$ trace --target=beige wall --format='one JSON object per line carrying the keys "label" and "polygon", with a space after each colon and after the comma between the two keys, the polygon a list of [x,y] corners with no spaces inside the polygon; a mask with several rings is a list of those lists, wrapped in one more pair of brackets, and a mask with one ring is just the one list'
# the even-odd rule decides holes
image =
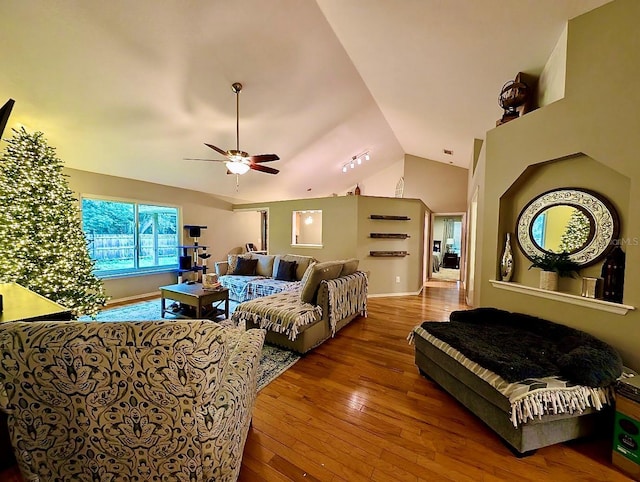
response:
{"label": "beige wall", "polygon": [[[640,56],[637,20],[640,16],[640,3],[635,0],[617,0],[568,22],[565,97],[488,132],[482,176],[484,180],[480,202],[481,221],[479,235],[482,239],[475,290],[481,306],[494,306],[544,317],[591,333],[610,343],[620,351],[625,363],[636,370],[640,369],[640,310],[636,309],[623,316],[564,303],[496,289],[488,281],[496,278],[505,231],[513,229],[513,221],[525,199],[551,187],[591,187],[605,195],[615,203],[621,218],[622,237],[632,241],[640,236],[640,165],[638,158],[640,151],[640,117],[638,111],[640,100],[633,79],[640,78]],[[624,303],[640,308],[640,278],[637,274],[640,257],[639,243],[626,244],[626,263]],[[536,286],[535,272],[526,270],[528,263],[517,251],[515,280],[529,286]],[[523,191],[514,192],[512,185],[523,175],[528,179],[521,184]],[[582,276],[597,273],[601,263],[582,271]],[[528,170],[532,166],[556,160],[549,168]],[[576,285],[571,284],[560,287],[577,294]],[[505,194],[512,199],[500,201]]]}
{"label": "beige wall", "polygon": [[565,27],[539,78],[538,85],[538,105],[541,106],[547,105],[564,97],[566,74],[567,36],[567,28]]}
{"label": "beige wall", "polygon": [[[208,245],[208,252],[213,256],[206,262],[213,268],[213,260],[224,259],[231,248],[253,241],[258,247],[260,236],[260,218],[258,213],[234,213],[231,208],[231,204],[204,193],[139,181],[66,168],[65,172],[69,177],[70,188],[78,195],[94,195],[176,205],[181,208],[183,224],[207,225],[207,229],[202,231],[202,236],[199,241],[201,245]],[[158,286],[175,283],[177,279],[176,272],[149,275],[113,278],[103,280],[107,294],[114,300],[158,292]],[[188,242],[189,238],[185,237],[183,242]]]}
{"label": "beige wall", "polygon": [[379,171],[370,177],[363,179],[359,185],[361,189],[361,194],[369,196],[395,197],[396,186],[400,178],[404,176],[404,160],[400,160]]}
{"label": "beige wall", "polygon": [[[361,270],[370,272],[369,279],[369,294],[374,295],[395,294],[416,294],[422,289],[423,277],[425,216],[430,215],[423,202],[417,199],[408,199],[359,196],[358,203],[358,216],[357,251]],[[379,239],[370,237],[371,232],[390,233],[409,233],[409,239]],[[406,251],[410,254],[405,257],[369,257],[369,251],[393,251]],[[409,221],[370,220],[372,214],[407,216]]]}
{"label": "beige wall", "polygon": [[405,155],[404,170],[405,187],[404,198],[421,199],[431,211],[435,213],[466,212],[468,169],[442,163],[407,154]]}
{"label": "beige wall", "polygon": [[[427,211],[421,200],[364,196],[337,196],[327,198],[305,199],[255,204],[235,205],[235,209],[269,209],[269,252],[275,254],[289,253],[313,256],[320,261],[325,261],[355,257],[360,260],[359,270],[370,272],[369,294],[419,293],[422,285],[422,271],[424,218]],[[291,246],[292,214],[293,210],[321,209],[323,222],[322,248]],[[373,258],[368,255],[370,250],[406,250],[411,254],[403,258]],[[374,239],[370,237],[370,232],[390,232],[407,233],[411,237],[405,240]],[[410,217],[411,221],[380,221],[368,219],[372,214],[401,215]],[[396,283],[396,277],[400,277],[400,281]]]}

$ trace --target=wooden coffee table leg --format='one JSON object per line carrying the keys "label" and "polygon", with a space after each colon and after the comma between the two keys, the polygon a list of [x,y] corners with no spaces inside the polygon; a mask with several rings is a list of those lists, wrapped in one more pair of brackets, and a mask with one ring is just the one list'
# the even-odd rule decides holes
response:
{"label": "wooden coffee table leg", "polygon": [[229,319],[229,299],[228,294],[225,298],[225,319]]}
{"label": "wooden coffee table leg", "polygon": [[202,306],[202,302],[200,298],[199,297],[197,301],[196,312],[196,319],[201,319]]}
{"label": "wooden coffee table leg", "polygon": [[162,294],[161,299],[161,318],[164,318],[165,316],[165,299],[164,294]]}

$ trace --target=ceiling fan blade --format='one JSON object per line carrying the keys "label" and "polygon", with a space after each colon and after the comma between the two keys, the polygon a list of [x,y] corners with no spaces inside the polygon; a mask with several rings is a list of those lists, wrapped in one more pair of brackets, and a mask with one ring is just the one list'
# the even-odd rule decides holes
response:
{"label": "ceiling fan blade", "polygon": [[202,161],[221,162],[230,162],[226,159],[222,160],[218,159],[212,159],[194,158],[183,158],[183,160],[189,160]]}
{"label": "ceiling fan blade", "polygon": [[255,163],[259,163],[275,161],[280,160],[280,158],[275,154],[263,154],[259,155],[251,156],[249,158],[250,162]]}
{"label": "ceiling fan blade", "polygon": [[251,169],[271,174],[275,174],[279,173],[279,170],[267,166],[263,166],[259,164],[253,164],[253,163],[249,165],[250,169]]}
{"label": "ceiling fan blade", "polygon": [[206,146],[214,150],[220,154],[226,157],[229,157],[227,152],[211,144],[205,143]]}

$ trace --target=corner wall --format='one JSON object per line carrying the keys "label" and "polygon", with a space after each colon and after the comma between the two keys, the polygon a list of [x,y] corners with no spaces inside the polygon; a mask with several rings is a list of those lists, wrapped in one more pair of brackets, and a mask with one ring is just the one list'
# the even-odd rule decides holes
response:
{"label": "corner wall", "polygon": [[[640,31],[637,27],[637,20],[640,16],[640,2],[633,0],[617,0],[570,21],[567,30],[567,56],[565,98],[489,131],[487,135],[484,180],[480,208],[483,214],[479,234],[482,239],[479,268],[476,284],[480,304],[536,315],[586,331],[611,344],[619,350],[627,366],[640,371],[640,278],[637,274],[640,261],[640,251],[637,241],[640,237],[640,154],[640,117],[638,113],[640,99],[634,79],[640,78]],[[571,157],[574,164],[569,171],[551,169],[540,173],[539,186],[572,187],[590,186],[616,202],[620,217],[622,234],[630,244],[626,244],[626,263],[624,303],[638,308],[623,316],[564,303],[496,289],[488,281],[496,278],[505,230],[515,231],[511,219],[516,215],[520,200],[500,209],[500,199],[530,166]],[[522,283],[533,284],[528,275],[520,274]],[[529,266],[518,257],[518,271]],[[599,270],[600,262],[584,274]],[[528,192],[528,197],[538,193]]]}

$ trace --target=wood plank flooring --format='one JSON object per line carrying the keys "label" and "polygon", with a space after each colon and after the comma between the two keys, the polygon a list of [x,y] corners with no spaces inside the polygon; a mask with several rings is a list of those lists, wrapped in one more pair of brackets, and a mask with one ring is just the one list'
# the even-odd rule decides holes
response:
{"label": "wood plank flooring", "polygon": [[353,321],[336,336],[308,354],[290,369],[260,392],[254,410],[253,425],[247,441],[240,478],[244,482],[269,481],[465,481],[617,481],[630,480],[610,464],[610,441],[608,433],[601,438],[556,445],[541,449],[528,458],[517,459],[500,439],[477,418],[436,385],[420,376],[413,360],[413,348],[405,339],[414,326],[424,320],[446,320],[451,310],[465,309],[463,294],[456,283],[430,282],[423,295],[369,299],[368,318]]}
{"label": "wood plank flooring", "polygon": [[[253,424],[248,437],[239,481],[247,482],[272,481],[447,481],[629,481],[610,462],[610,435],[539,449],[535,455],[521,459],[516,458],[490,429],[436,385],[420,376],[413,360],[413,348],[405,339],[414,326],[424,320],[446,320],[451,310],[465,309],[463,292],[458,288],[458,283],[430,282],[422,295],[369,299],[368,318],[355,320],[331,339],[305,356],[290,369],[260,392],[254,409]],[[16,470],[0,472],[0,481],[21,482]]]}

